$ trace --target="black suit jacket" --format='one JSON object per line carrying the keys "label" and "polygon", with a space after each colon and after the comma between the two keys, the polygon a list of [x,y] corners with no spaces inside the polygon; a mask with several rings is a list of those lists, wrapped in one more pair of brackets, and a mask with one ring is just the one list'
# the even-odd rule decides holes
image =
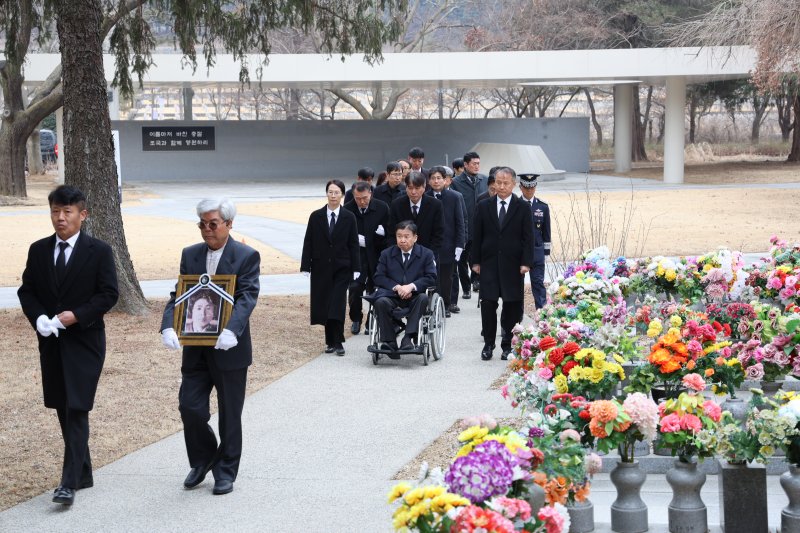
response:
{"label": "black suit jacket", "polygon": [[35,329],[37,317],[44,315],[51,318],[63,311],[72,311],[79,322],[54,335],[43,337],[37,333],[39,348],[45,406],[51,408],[68,408],[85,411],[92,410],[98,381],[103,367],[106,345],[103,316],[116,304],[118,297],[117,277],[112,250],[106,243],[81,232],[68,262],[64,281],[59,285],[56,280],[54,254],[56,243],[55,235],[37,241],[31,245],[18,294],[23,312]]}
{"label": "black suit jacket", "polygon": [[311,273],[310,293],[311,303],[311,324],[325,324],[330,317],[340,320],[346,306],[346,292],[353,273],[361,271],[357,223],[355,215],[345,207],[339,208],[339,215],[332,236],[329,231],[329,222],[327,218],[327,206],[311,213],[304,239],[300,270]]}
{"label": "black suit jacket", "polygon": [[373,199],[378,199],[390,206],[393,201],[397,198],[405,195],[406,188],[404,184],[400,184],[395,188],[393,189],[389,187],[388,183],[385,182],[373,190]]}
{"label": "black suit jacket", "polygon": [[383,251],[380,257],[374,280],[376,287],[375,297],[392,296],[398,296],[392,289],[397,285],[404,285],[412,283],[417,287],[417,292],[424,292],[427,288],[436,286],[437,272],[436,265],[432,251],[418,244],[414,244],[408,261],[404,266],[402,258],[402,252],[398,246],[393,246]]}
{"label": "black suit jacket", "polygon": [[[464,217],[463,202],[463,198],[460,197],[459,193],[445,189],[441,193],[441,197],[443,220],[443,226],[442,241],[438,258],[439,262],[446,264],[455,263],[455,249],[458,248],[464,249],[466,241],[466,225]],[[432,190],[425,193],[435,198],[435,194]]]}
{"label": "black suit jacket", "polygon": [[473,231],[473,246],[471,253],[473,264],[480,264],[480,298],[487,300],[496,300],[501,297],[504,302],[524,300],[524,277],[519,271],[521,266],[531,267],[533,263],[533,230],[531,212],[527,204],[512,194],[509,198],[506,214],[501,227],[498,221],[498,207],[499,198],[495,196],[480,202],[476,208]]}
{"label": "black suit jacket", "polygon": [[[260,255],[256,250],[229,237],[216,269],[217,275],[236,274],[233,309],[229,321],[224,327],[236,335],[238,342],[237,346],[225,351],[215,349],[205,346],[184,346],[183,351],[183,366],[190,367],[195,365],[197,359],[203,357],[204,351],[210,350],[219,369],[224,370],[233,370],[248,367],[252,362],[252,349],[249,320],[251,314],[257,303],[260,287],[259,277],[260,273]],[[208,248],[204,242],[184,248],[181,255],[180,274],[206,274],[206,259]],[[176,292],[172,291],[162,317],[161,330],[173,327],[174,307]]]}
{"label": "black suit jacket", "polygon": [[405,196],[395,199],[390,208],[390,226],[388,235],[388,242],[392,245],[396,244],[395,233],[395,227],[397,223],[406,220],[413,220],[417,226],[418,244],[427,248],[434,252],[435,258],[439,256],[444,230],[444,221],[441,202],[431,196],[423,194],[417,219],[413,217],[409,198]]}
{"label": "black suit jacket", "polygon": [[[361,250],[365,252],[367,263],[360,266],[371,279],[375,272],[380,254],[386,247],[386,234],[389,230],[389,206],[380,200],[372,199],[368,205],[366,213],[362,215],[358,206],[354,201],[347,203],[344,207],[355,215],[359,234],[364,236],[366,246]],[[384,236],[376,234],[377,226],[383,226]]]}

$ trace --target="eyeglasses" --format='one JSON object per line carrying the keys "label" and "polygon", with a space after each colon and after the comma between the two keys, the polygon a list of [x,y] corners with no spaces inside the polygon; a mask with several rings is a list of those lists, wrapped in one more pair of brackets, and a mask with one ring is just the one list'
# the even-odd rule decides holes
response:
{"label": "eyeglasses", "polygon": [[224,221],[221,223],[214,221],[208,222],[200,220],[197,225],[199,229],[203,230],[208,227],[210,230],[215,231],[221,225],[228,225],[230,221]]}

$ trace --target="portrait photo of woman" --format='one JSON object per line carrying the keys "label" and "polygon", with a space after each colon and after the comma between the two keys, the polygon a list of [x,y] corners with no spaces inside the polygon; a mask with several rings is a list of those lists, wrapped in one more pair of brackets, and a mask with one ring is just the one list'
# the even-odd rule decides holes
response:
{"label": "portrait photo of woman", "polygon": [[187,307],[183,334],[202,333],[210,333],[214,334],[219,332],[219,319],[221,308],[221,302],[219,297],[210,289],[201,289],[196,295],[191,298]]}

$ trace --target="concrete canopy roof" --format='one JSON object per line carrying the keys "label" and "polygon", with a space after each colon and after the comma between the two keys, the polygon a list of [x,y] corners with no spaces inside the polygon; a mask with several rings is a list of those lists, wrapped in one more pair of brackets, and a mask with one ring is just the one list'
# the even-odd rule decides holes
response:
{"label": "concrete canopy roof", "polygon": [[[653,48],[597,50],[507,52],[385,54],[382,62],[370,66],[361,55],[348,56],[343,62],[338,55],[302,54],[272,54],[263,72],[262,82],[266,87],[303,89],[392,87],[399,88],[494,88],[536,84],[598,86],[640,82],[662,86],[669,77],[684,77],[688,84],[749,77],[755,65],[756,53],[749,47],[707,47],[703,48]],[[180,54],[157,54],[144,80],[146,86],[198,86],[238,85],[240,64],[230,55],[218,55],[214,67],[207,70],[200,57],[196,73],[183,62]],[[30,54],[25,70],[26,84],[37,84],[43,81],[60,62],[60,54]],[[104,59],[106,77],[110,81],[113,74],[114,57],[107,54]],[[251,55],[248,59],[253,81],[261,56]]]}

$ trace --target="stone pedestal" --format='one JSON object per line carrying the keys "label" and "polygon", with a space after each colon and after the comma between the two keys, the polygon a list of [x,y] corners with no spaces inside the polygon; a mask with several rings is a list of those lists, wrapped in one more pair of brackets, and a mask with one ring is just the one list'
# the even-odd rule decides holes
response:
{"label": "stone pedestal", "polygon": [[768,533],[768,523],[766,477],[766,470],[764,466],[759,464],[730,464],[725,461],[719,461],[720,471],[719,490],[720,510],[720,527],[724,533]]}
{"label": "stone pedestal", "polygon": [[666,479],[673,491],[673,497],[668,508],[669,533],[706,533],[708,530],[707,509],[699,494],[706,480],[706,474],[698,470],[697,462],[686,462],[676,459],[673,468],[667,472]]}
{"label": "stone pedestal", "polygon": [[617,490],[617,497],[611,506],[611,530],[618,533],[642,533],[648,531],[648,511],[645,503],[640,496],[641,488],[646,479],[646,474],[640,467],[638,460],[631,463],[618,461],[616,467],[610,474],[610,480]]}
{"label": "stone pedestal", "polygon": [[593,532],[595,528],[594,523],[594,509],[593,505],[588,499],[583,502],[577,502],[566,506],[570,519],[569,533],[589,533]]}
{"label": "stone pedestal", "polygon": [[789,498],[789,505],[782,510],[781,517],[781,533],[800,533],[800,467],[794,465],[790,465],[789,472],[784,473],[780,479],[780,483]]}

